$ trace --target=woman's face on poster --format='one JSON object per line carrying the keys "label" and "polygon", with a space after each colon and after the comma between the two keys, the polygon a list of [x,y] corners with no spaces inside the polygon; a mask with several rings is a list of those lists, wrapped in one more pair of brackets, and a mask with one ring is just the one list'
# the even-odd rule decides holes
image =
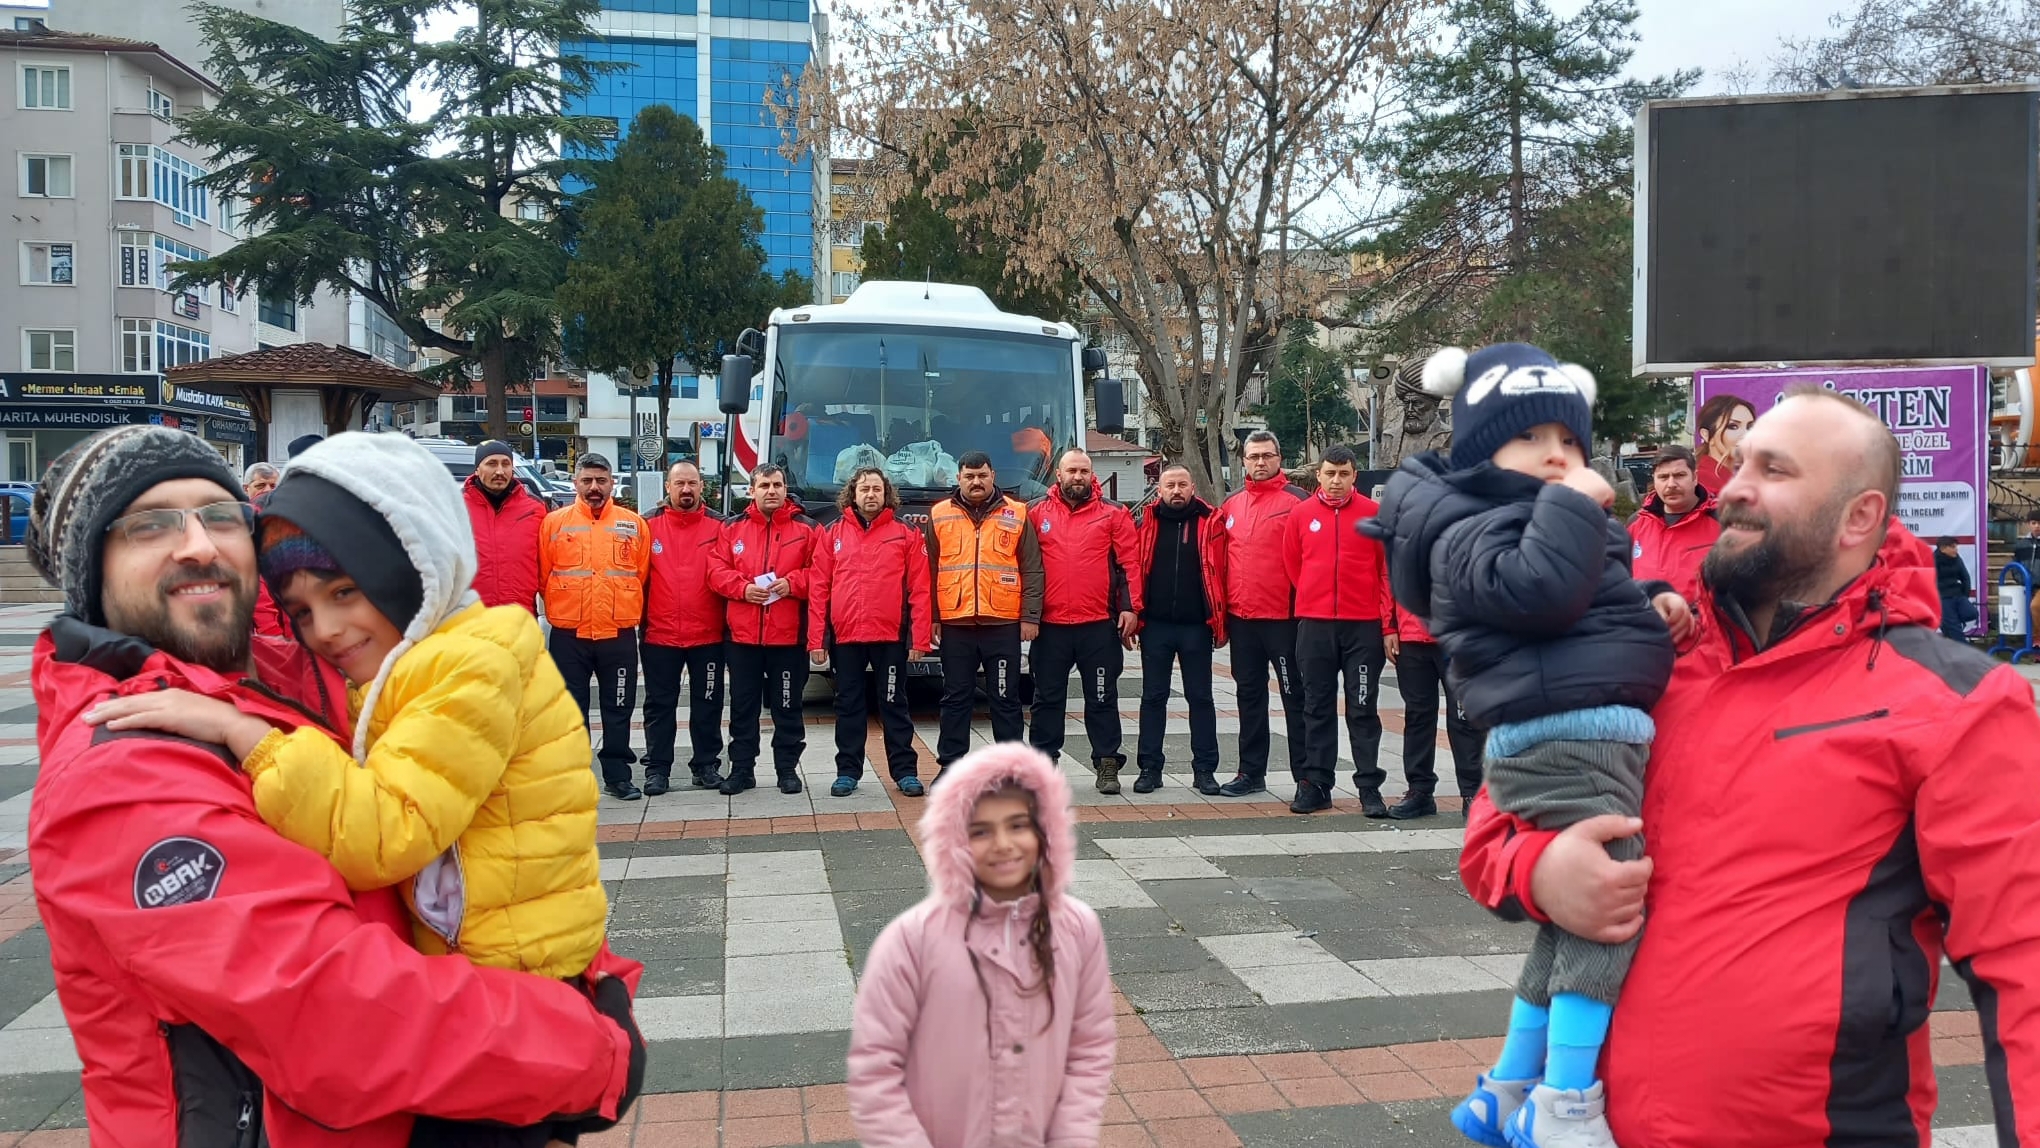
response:
{"label": "woman's face on poster", "polygon": [[1720,420],[1718,425],[1707,428],[1706,446],[1709,455],[1723,462],[1730,460],[1736,447],[1756,419],[1751,407],[1736,403]]}

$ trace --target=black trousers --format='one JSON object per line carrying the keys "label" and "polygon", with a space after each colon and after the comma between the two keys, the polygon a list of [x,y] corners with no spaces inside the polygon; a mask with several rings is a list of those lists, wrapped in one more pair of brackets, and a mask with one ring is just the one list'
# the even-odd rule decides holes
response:
{"label": "black trousers", "polygon": [[966,755],[970,747],[970,728],[974,713],[977,674],[983,671],[994,739],[1001,742],[1020,741],[1025,733],[1019,691],[1021,660],[1020,622],[979,625],[943,624],[939,653],[944,678],[937,752],[938,763],[945,767]]}
{"label": "black trousers", "polygon": [[599,702],[602,736],[598,756],[606,784],[630,782],[635,755],[631,749],[630,719],[636,703],[638,668],[638,636],[636,630],[626,630],[608,639],[587,639],[555,627],[547,645],[579,712],[585,716],[590,706],[590,677],[599,682]]}
{"label": "black trousers", "polygon": [[1346,724],[1355,766],[1354,785],[1361,794],[1378,793],[1386,775],[1377,762],[1383,726],[1377,712],[1379,685],[1386,658],[1380,621],[1334,621],[1299,619],[1297,631],[1297,659],[1303,682],[1306,758],[1304,779],[1330,790],[1335,785],[1340,682],[1343,675]]}
{"label": "black trousers", "polygon": [[1435,762],[1439,691],[1443,689],[1446,705],[1446,731],[1454,762],[1457,787],[1461,796],[1470,800],[1481,786],[1484,737],[1469,721],[1445,673],[1445,656],[1437,643],[1402,642],[1395,661],[1399,688],[1404,704],[1405,727],[1403,753],[1406,780],[1411,793],[1434,794],[1437,781]]}
{"label": "black trousers", "polygon": [[902,643],[835,643],[829,650],[835,677],[836,761],[838,777],[862,778],[869,708],[875,703],[881,723],[890,775],[896,781],[917,774],[917,756],[913,748],[914,729],[908,707],[906,680],[907,649]]}
{"label": "black trousers", "polygon": [[1289,766],[1293,779],[1303,780],[1305,768],[1304,698],[1301,679],[1296,666],[1296,622],[1292,619],[1262,620],[1230,616],[1227,626],[1239,716],[1239,774],[1260,782],[1266,779],[1270,746],[1269,679],[1271,669],[1284,705]]}
{"label": "black trousers", "polygon": [[677,726],[677,710],[683,674],[689,686],[690,771],[698,772],[715,768],[723,747],[720,724],[725,692],[724,646],[720,643],[690,647],[674,647],[645,643],[641,650],[645,683],[644,721],[647,746],[644,757],[646,775],[669,776],[673,765]]}
{"label": "black trousers", "polygon": [[730,711],[729,759],[733,768],[754,769],[759,755],[761,703],[771,710],[774,727],[772,747],[775,769],[788,770],[798,767],[806,742],[801,703],[810,670],[806,651],[798,646],[761,646],[730,642],[725,645]]}
{"label": "black trousers", "polygon": [[1198,775],[1216,773],[1219,753],[1213,692],[1213,636],[1207,623],[1147,622],[1141,632],[1142,691],[1136,761],[1143,772],[1159,772],[1165,764],[1164,740],[1173,664],[1180,664],[1189,715],[1193,772]]}
{"label": "black trousers", "polygon": [[1031,650],[1034,695],[1029,732],[1033,746],[1058,761],[1065,739],[1065,716],[1069,674],[1074,667],[1081,676],[1084,693],[1084,723],[1094,759],[1119,755],[1123,737],[1118,706],[1118,681],[1124,669],[1124,652],[1113,620],[1074,624],[1043,624]]}

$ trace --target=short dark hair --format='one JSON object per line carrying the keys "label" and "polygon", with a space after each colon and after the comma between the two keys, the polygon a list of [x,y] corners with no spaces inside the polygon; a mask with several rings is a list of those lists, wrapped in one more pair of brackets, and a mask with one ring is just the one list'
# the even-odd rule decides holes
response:
{"label": "short dark hair", "polygon": [[956,460],[959,471],[980,468],[993,468],[993,463],[989,455],[980,449],[966,452]]}
{"label": "short dark hair", "polygon": [[854,491],[864,477],[874,475],[880,477],[884,485],[884,506],[897,512],[902,507],[897,488],[883,469],[875,466],[858,467],[840,489],[836,501],[839,509],[847,513],[854,504]]}
{"label": "short dark hair", "polygon": [[1357,470],[1357,457],[1351,448],[1344,445],[1334,445],[1327,450],[1319,461],[1319,466],[1329,465],[1336,466],[1351,466]]}
{"label": "short dark hair", "polygon": [[1685,462],[1689,469],[1697,472],[1697,460],[1694,450],[1682,444],[1668,444],[1660,448],[1652,466],[1653,476],[1659,468],[1677,462]]}
{"label": "short dark hair", "polygon": [[2029,523],[2040,523],[2040,507],[2027,512],[2025,516],[2025,521]]}
{"label": "short dark hair", "polygon": [[785,479],[787,475],[786,468],[776,463],[767,462],[756,467],[750,473],[750,480],[754,482],[761,478],[777,476]]}
{"label": "short dark hair", "polygon": [[612,466],[606,457],[598,453],[589,452],[579,456],[576,465],[576,472],[590,470],[613,471]]}
{"label": "short dark hair", "polygon": [[1166,464],[1161,467],[1157,475],[1157,479],[1173,471],[1182,471],[1187,474],[1192,473],[1188,465],[1180,460]]}
{"label": "short dark hair", "polygon": [[1936,540],[1936,548],[1955,546],[1959,546],[1959,539],[1954,536],[1942,536]]}

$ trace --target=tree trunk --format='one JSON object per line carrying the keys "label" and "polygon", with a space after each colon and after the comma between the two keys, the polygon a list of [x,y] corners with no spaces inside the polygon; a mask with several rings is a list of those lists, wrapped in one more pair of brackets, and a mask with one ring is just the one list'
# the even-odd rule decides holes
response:
{"label": "tree trunk", "polygon": [[508,442],[509,438],[507,411],[508,376],[509,368],[507,351],[500,340],[490,340],[483,348],[481,355],[486,402],[485,433],[488,438]]}
{"label": "tree trunk", "polygon": [[[1510,112],[1510,163],[1509,196],[1510,230],[1508,242],[1511,271],[1520,269],[1528,258],[1528,233],[1525,186],[1522,69],[1520,40],[1512,33],[1510,54],[1511,84],[1509,100]],[[1510,6],[1510,19],[1512,26],[1516,23],[1513,0]]]}

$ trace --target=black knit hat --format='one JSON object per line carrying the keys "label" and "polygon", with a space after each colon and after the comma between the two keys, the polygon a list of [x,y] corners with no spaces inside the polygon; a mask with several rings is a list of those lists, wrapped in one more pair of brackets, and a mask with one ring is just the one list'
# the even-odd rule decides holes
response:
{"label": "black knit hat", "polygon": [[487,440],[477,446],[474,458],[474,465],[479,467],[482,462],[488,458],[499,455],[515,459],[515,452],[509,445],[499,440]]}
{"label": "black knit hat", "polygon": [[67,612],[96,626],[106,624],[101,602],[102,560],[106,530],[143,494],[160,483],[189,478],[212,480],[238,500],[247,501],[242,486],[219,452],[194,434],[155,425],[131,425],[96,433],[63,453],[50,465],[32,501],[27,541],[28,558],[40,575],[64,591]]}
{"label": "black knit hat", "polygon": [[323,440],[324,436],[313,433],[300,436],[292,440],[286,447],[286,458],[295,458]]}
{"label": "black knit hat", "polygon": [[1593,374],[1577,364],[1561,364],[1540,347],[1522,343],[1501,343],[1468,352],[1452,346],[1433,352],[1424,368],[1423,383],[1426,393],[1452,399],[1452,434],[1449,464],[1453,470],[1467,470],[1491,459],[1494,453],[1518,434],[1544,423],[1562,423],[1579,440],[1583,454],[1592,455],[1592,408],[1597,390]]}

